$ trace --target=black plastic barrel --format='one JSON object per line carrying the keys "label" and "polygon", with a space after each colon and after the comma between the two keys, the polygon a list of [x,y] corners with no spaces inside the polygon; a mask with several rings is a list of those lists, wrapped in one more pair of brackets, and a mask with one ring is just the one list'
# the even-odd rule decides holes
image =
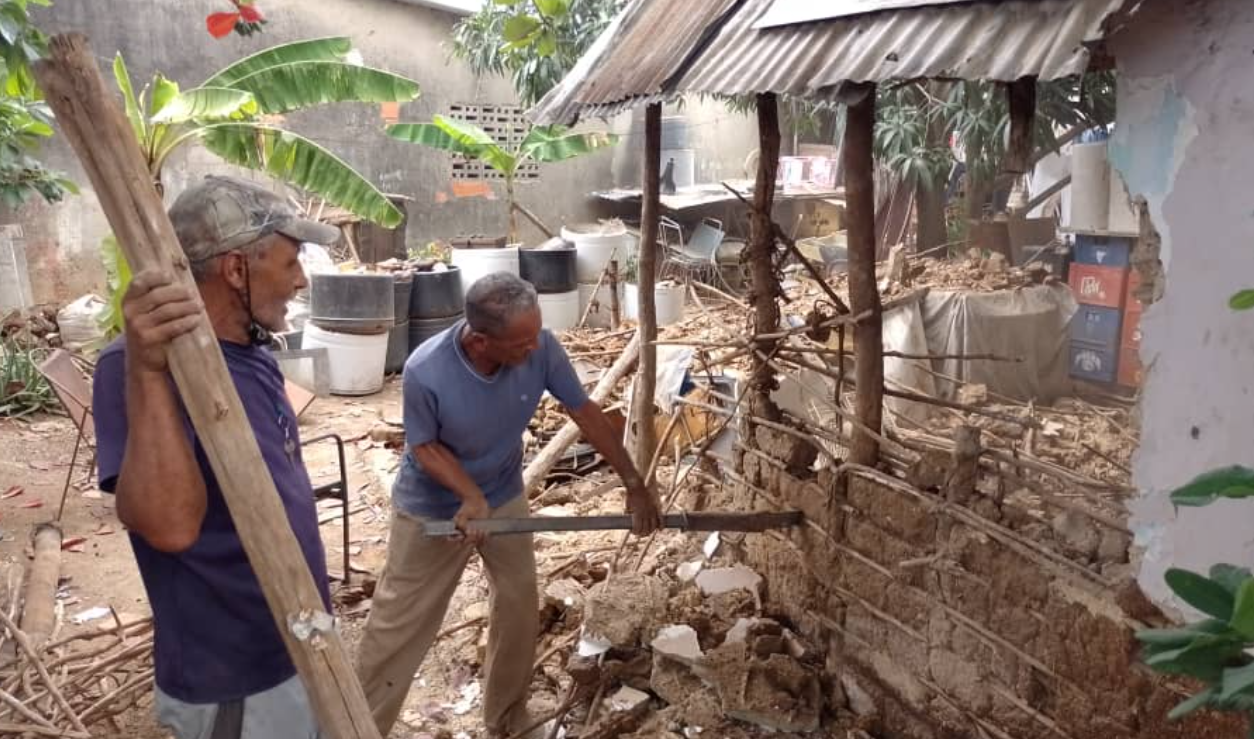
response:
{"label": "black plastic barrel", "polygon": [[534,286],[539,294],[566,293],[578,289],[576,265],[576,249],[572,248],[520,250],[519,255],[520,276]]}
{"label": "black plastic barrel", "polygon": [[408,348],[411,353],[427,340],[455,324],[462,318],[462,314],[437,318],[425,319],[410,319],[408,330]]}
{"label": "black plastic barrel", "polygon": [[464,311],[464,295],[459,267],[451,267],[445,271],[416,272],[413,277],[409,310],[411,322],[416,319],[431,319],[458,316]]}
{"label": "black plastic barrel", "polygon": [[396,326],[408,322],[413,280],[412,273],[397,273],[394,277],[394,317]]}
{"label": "black plastic barrel", "polygon": [[314,273],[310,280],[310,322],[322,329],[344,333],[361,334],[373,334],[389,330],[395,323],[394,277],[390,274],[362,274]]}
{"label": "black plastic barrel", "polygon": [[389,374],[400,373],[403,369],[406,360],[409,354],[409,320],[398,323],[389,330],[387,352],[384,371]]}

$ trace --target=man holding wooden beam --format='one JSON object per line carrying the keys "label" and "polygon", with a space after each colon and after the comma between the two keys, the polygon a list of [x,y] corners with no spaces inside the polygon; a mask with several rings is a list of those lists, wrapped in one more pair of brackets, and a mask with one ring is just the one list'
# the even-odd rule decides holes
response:
{"label": "man holding wooden beam", "polygon": [[[615,430],[596,402],[588,398],[565,351],[551,332],[543,329],[535,288],[515,275],[496,272],[477,281],[467,293],[465,319],[424,343],[409,358],[403,371],[403,411],[407,451],[393,490],[394,511],[387,563],[375,591],[359,654],[359,673],[381,736],[387,736],[400,713],[414,678],[436,636],[466,564],[477,549],[487,571],[491,594],[483,714],[490,737],[506,737],[530,726],[526,705],[533,672],[539,624],[535,556],[531,535],[503,535],[489,539],[471,525],[478,519],[525,517],[529,511],[522,478],[522,436],[546,390],[563,404],[586,438],[622,477],[636,535],[651,534],[660,524],[657,496],[632,463]],[[453,520],[464,534],[461,542],[423,535],[424,521]]]}
{"label": "man holding wooden beam", "polygon": [[191,294],[167,275],[149,270],[136,275],[124,299],[125,335],[101,353],[94,380],[94,409],[101,488],[116,495],[117,516],[126,525],[154,615],[157,718],[180,739],[306,739],[320,735],[317,722],[202,448],[169,373],[165,351],[172,340],[191,331],[200,319],[201,300],[218,339],[229,370],[292,527],[328,611],[330,607],[325,560],[310,481],[302,459],[296,415],[286,397],[284,378],[264,344],[269,332],[283,330],[288,302],[307,283],[298,256],[302,242],[331,244],[340,236],[335,228],[300,219],[284,199],[252,183],[225,177],[210,177],[181,194],[168,213],[197,284],[199,296]]}

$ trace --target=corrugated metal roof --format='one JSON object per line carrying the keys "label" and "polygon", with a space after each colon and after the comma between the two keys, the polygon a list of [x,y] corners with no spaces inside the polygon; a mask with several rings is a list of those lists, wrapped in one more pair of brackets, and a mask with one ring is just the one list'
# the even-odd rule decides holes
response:
{"label": "corrugated metal roof", "polygon": [[1016,0],[917,7],[774,28],[754,28],[774,0],[634,0],[604,33],[566,79],[537,105],[531,116],[539,123],[571,123],[583,116],[610,116],[629,106],[690,94],[742,94],[770,92],[825,98],[834,97],[843,83],[929,78],[1012,80],[1025,76],[1053,79],[1083,72],[1090,56],[1085,44],[1102,39],[1107,19],[1132,0]]}
{"label": "corrugated metal roof", "polygon": [[885,10],[890,10],[968,2],[974,0],[829,0],[824,3],[816,3],[812,0],[773,0],[770,7],[755,23],[755,28],[765,28],[865,14]]}

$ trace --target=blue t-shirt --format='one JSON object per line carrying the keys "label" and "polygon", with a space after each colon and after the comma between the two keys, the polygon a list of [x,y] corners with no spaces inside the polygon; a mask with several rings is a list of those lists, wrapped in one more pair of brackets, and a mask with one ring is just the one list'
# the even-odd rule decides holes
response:
{"label": "blue t-shirt", "polygon": [[393,504],[410,515],[436,519],[452,519],[461,505],[459,497],[425,472],[412,453],[415,446],[437,441],[447,448],[484,493],[491,508],[501,507],[522,492],[522,436],[546,390],[568,408],[577,409],[589,400],[569,359],[557,339],[547,330],[541,331],[537,347],[520,366],[504,366],[491,376],[480,375],[466,356],[460,340],[465,324],[463,320],[422,344],[408,359],[403,370],[403,416],[407,449],[393,489]]}
{"label": "blue t-shirt", "polygon": [[[155,620],[155,677],[157,685],[169,696],[188,703],[218,703],[242,698],[274,687],[296,674],[204,452],[185,414],[184,426],[207,486],[207,509],[199,537],[191,548],[175,555],[158,551],[132,532],[130,539]],[[302,459],[296,416],[286,396],[284,379],[274,358],[263,348],[220,342],[226,363],[295,534],[328,610],[330,606],[325,560],[311,484]],[[120,472],[128,433],[125,394],[125,345],[118,339],[100,355],[94,379],[93,402],[101,489],[113,492]]]}

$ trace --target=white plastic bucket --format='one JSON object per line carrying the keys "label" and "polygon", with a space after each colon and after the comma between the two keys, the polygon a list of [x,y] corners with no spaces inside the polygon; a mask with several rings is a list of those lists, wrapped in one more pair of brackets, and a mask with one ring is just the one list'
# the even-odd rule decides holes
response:
{"label": "white plastic bucket", "polygon": [[[596,328],[609,328],[611,324],[612,308],[610,286],[603,282],[599,289],[594,290],[597,285],[593,284],[580,284],[578,289],[579,301],[579,312],[581,317],[594,297],[599,303],[588,312],[588,317],[585,326]],[[624,292],[622,283],[618,288],[621,307]]]}
{"label": "white plastic bucket", "polygon": [[[654,301],[657,325],[664,326],[679,322],[683,317],[686,295],[686,288],[684,284],[666,281],[655,284],[654,293]],[[630,320],[639,320],[639,299],[638,286],[634,284],[627,284],[625,290],[624,317]]]}
{"label": "white plastic bucket", "polygon": [[561,228],[561,238],[576,244],[576,266],[577,278],[580,283],[596,283],[612,259],[617,260],[621,269],[625,267],[631,255],[633,241],[622,223],[612,224],[579,225]]}
{"label": "white plastic bucket", "polygon": [[581,316],[580,308],[581,304],[579,290],[562,293],[541,294],[537,296],[541,313],[543,326],[551,331],[563,331],[574,327]]}
{"label": "white plastic bucket", "polygon": [[329,387],[332,394],[356,396],[372,394],[382,390],[388,343],[388,332],[370,335],[347,334],[325,330],[308,323],[305,328],[302,343],[303,349],[327,348],[330,377]]}
{"label": "white plastic bucket", "polygon": [[460,268],[463,293],[468,293],[473,284],[479,279],[489,274],[497,272],[506,272],[519,275],[518,247],[498,248],[452,248],[451,264]]}

